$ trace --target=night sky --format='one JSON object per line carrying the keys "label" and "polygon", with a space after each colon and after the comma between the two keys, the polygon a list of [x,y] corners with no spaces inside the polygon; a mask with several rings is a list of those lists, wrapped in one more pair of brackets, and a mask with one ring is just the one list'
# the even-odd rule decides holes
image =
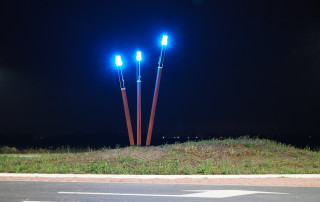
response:
{"label": "night sky", "polygon": [[140,49],[144,57],[141,65],[142,85],[142,142],[145,142],[161,45],[162,34],[168,34],[168,43],[161,82],[154,129],[153,137],[161,136],[215,134],[219,136],[254,134],[265,136],[273,136],[282,135],[288,137],[306,136],[320,137],[320,7],[317,1],[215,1],[196,0],[166,1],[52,1],[19,1],[7,0],[0,3],[0,135],[21,134],[29,134],[33,136],[53,137],[59,134],[83,133],[89,135],[95,133],[117,133],[127,135],[127,131],[117,73],[114,58],[115,54],[121,54],[124,64],[123,69],[134,133],[136,134],[136,74],[135,52]]}

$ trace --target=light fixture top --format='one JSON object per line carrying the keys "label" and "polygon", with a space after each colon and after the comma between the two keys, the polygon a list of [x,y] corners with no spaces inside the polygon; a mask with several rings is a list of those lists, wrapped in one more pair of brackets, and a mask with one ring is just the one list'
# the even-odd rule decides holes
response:
{"label": "light fixture top", "polygon": [[141,51],[137,51],[136,59],[137,61],[141,61],[142,60]]}
{"label": "light fixture top", "polygon": [[116,66],[120,67],[121,65],[122,67],[122,62],[121,57],[122,56],[118,55],[116,57]]}
{"label": "light fixture top", "polygon": [[167,40],[168,36],[167,35],[163,35],[161,44],[163,45],[167,45]]}

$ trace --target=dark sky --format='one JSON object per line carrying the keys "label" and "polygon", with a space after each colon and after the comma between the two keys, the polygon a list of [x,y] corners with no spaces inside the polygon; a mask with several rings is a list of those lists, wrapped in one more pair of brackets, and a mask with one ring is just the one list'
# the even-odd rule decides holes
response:
{"label": "dark sky", "polygon": [[202,0],[160,1],[96,1],[52,1],[18,1],[8,0],[0,2],[0,134],[17,133],[29,133],[43,135],[66,134],[76,132],[90,133],[107,132],[126,132],[126,125],[116,69],[114,63],[114,55],[120,53],[124,59],[124,72],[132,121],[135,133],[136,110],[135,51],[139,49],[143,53],[142,70],[142,108],[143,134],[147,131],[162,34],[166,32],[169,36],[155,120],[154,134],[182,134],[189,135],[195,133],[239,134],[253,133],[305,135],[320,135],[320,7],[317,1],[209,1]]}

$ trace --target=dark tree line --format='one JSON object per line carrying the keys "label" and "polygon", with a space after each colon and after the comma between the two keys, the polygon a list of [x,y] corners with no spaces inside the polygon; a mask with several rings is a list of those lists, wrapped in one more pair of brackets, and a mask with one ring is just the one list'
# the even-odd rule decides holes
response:
{"label": "dark tree line", "polygon": [[[20,148],[55,148],[68,146],[76,148],[84,148],[88,147],[95,148],[109,147],[113,148],[117,146],[129,146],[129,140],[126,133],[91,133],[93,134],[76,132],[69,134],[59,134],[48,136],[44,136],[27,133],[18,133],[0,134],[1,139],[0,146],[8,146]],[[216,134],[213,133],[209,134],[196,134],[198,133],[174,135],[176,134],[167,135],[158,133],[153,135],[152,140],[152,145],[159,145],[168,143],[169,144],[177,142],[196,141],[216,138],[214,139],[236,138],[242,136],[246,136],[250,138],[263,138],[273,140],[303,148],[308,146],[313,149],[320,149],[320,138],[318,134],[308,135],[296,135],[284,134],[280,135],[270,134]],[[142,134],[142,140],[145,140],[146,134]],[[146,142],[142,141],[143,145]]]}

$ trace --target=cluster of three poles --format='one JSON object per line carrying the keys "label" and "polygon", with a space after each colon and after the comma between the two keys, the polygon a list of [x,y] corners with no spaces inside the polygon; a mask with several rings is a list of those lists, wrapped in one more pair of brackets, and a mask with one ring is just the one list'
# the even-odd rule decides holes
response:
{"label": "cluster of three poles", "polygon": [[[146,143],[148,147],[151,143],[151,139],[153,127],[156,108],[157,101],[159,90],[161,76],[163,67],[165,52],[165,47],[167,44],[167,35],[163,35],[161,43],[162,47],[158,63],[158,67],[156,80],[153,99],[149,124]],[[131,146],[134,145],[134,141],[131,121],[128,104],[125,85],[124,84],[124,80],[122,70],[122,63],[121,56],[117,54],[116,59],[116,67],[117,65],[120,87],[123,101],[126,120],[129,138],[130,144]],[[140,67],[140,63],[142,59],[141,53],[142,52],[138,51],[136,56],[137,64],[136,74],[137,80],[137,145],[141,147],[141,82]]]}

